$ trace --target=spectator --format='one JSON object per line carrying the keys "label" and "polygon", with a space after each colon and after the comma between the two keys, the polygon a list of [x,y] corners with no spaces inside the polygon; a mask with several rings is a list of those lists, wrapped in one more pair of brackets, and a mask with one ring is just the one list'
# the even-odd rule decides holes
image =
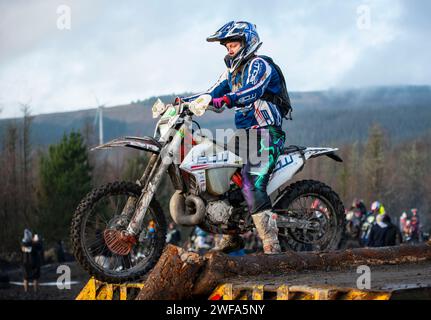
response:
{"label": "spectator", "polygon": [[343,248],[348,248],[348,249],[361,247],[361,239],[362,217],[362,213],[360,209],[352,206],[352,209],[346,213],[346,225],[343,242]]}
{"label": "spectator", "polygon": [[412,214],[411,221],[411,240],[413,243],[417,243],[420,242],[420,220],[417,211],[417,209],[411,209]]}
{"label": "spectator", "polygon": [[38,290],[38,283],[40,276],[40,270],[42,263],[43,259],[42,258],[42,249],[43,249],[41,240],[38,234],[34,234],[32,241],[32,254],[33,266],[34,270],[33,279],[34,291],[37,292]]}
{"label": "spectator", "polygon": [[403,230],[403,238],[404,238],[406,242],[410,242],[411,240],[412,227],[411,226],[411,220],[406,220],[406,223]]}
{"label": "spectator", "polygon": [[32,237],[32,232],[28,229],[24,229],[24,236],[22,240],[21,247],[22,254],[23,272],[24,291],[28,292],[29,281],[33,281],[34,292],[38,292],[38,281],[40,277],[40,269],[42,260],[41,255],[42,249],[40,240],[38,235],[36,234]]}
{"label": "spectator", "polygon": [[371,247],[383,247],[384,245],[384,241],[388,225],[383,222],[383,217],[382,215],[378,215],[376,219],[376,223],[371,227],[370,233],[368,239],[368,246]]}
{"label": "spectator", "polygon": [[367,210],[363,200],[355,199],[354,199],[351,210],[355,209],[359,209],[359,210],[361,213],[361,218],[364,218],[366,216],[367,212]]}
{"label": "spectator", "polygon": [[195,250],[196,248],[197,253],[201,254],[201,255],[205,253],[210,249],[211,249],[211,244],[212,240],[205,231],[198,227],[196,227],[195,231],[194,246]]}
{"label": "spectator", "polygon": [[174,223],[172,221],[169,225],[169,228],[167,234],[167,243],[178,246],[180,244],[181,240],[181,232],[176,228]]}
{"label": "spectator", "polygon": [[386,234],[384,246],[395,246],[400,244],[403,242],[403,238],[401,233],[397,226],[393,224],[389,215],[384,215],[383,220],[383,222],[387,224],[388,226],[387,232]]}
{"label": "spectator", "polygon": [[371,212],[366,218],[362,225],[361,230],[361,238],[360,236],[361,245],[365,245],[369,242],[369,238],[372,227],[375,225],[375,221],[376,219],[375,217]]}
{"label": "spectator", "polygon": [[376,222],[371,229],[368,241],[368,247],[379,247],[394,246],[402,242],[402,238],[401,234],[398,229],[391,221],[390,217],[386,214],[383,215],[379,214],[376,218]]}
{"label": "spectator", "polygon": [[420,222],[420,221],[418,213],[418,209],[414,208],[412,210],[411,208],[412,217],[416,217],[417,221]]}
{"label": "spectator", "polygon": [[404,230],[406,226],[407,219],[408,217],[407,218],[407,213],[405,212],[403,212],[400,218],[399,226],[400,228],[400,230],[403,234],[404,232]]}
{"label": "spectator", "polygon": [[371,211],[374,216],[380,215],[384,215],[386,212],[384,207],[382,203],[378,201],[376,201],[372,203],[371,207]]}
{"label": "spectator", "polygon": [[24,236],[21,242],[22,259],[23,275],[24,291],[28,293],[28,281],[31,280],[32,276],[32,262],[31,257],[32,245],[32,234],[30,230],[25,228],[24,232]]}
{"label": "spectator", "polygon": [[147,228],[148,232],[148,238],[151,239],[155,239],[156,237],[156,225],[154,220],[150,220],[150,221]]}
{"label": "spectator", "polygon": [[253,231],[248,231],[248,232],[244,234],[243,238],[245,242],[245,252],[246,254],[255,253],[259,251],[263,251],[263,245],[254,228]]}

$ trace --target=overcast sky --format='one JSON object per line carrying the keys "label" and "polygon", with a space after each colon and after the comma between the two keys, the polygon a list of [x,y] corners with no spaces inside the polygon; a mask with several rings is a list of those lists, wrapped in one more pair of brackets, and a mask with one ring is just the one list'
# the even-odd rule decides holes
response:
{"label": "overcast sky", "polygon": [[[408,84],[431,84],[430,50],[431,0],[351,0],[235,1],[229,0],[208,1],[196,0],[158,1],[46,0],[0,0],[0,114],[2,118],[20,115],[20,103],[29,103],[33,114],[83,109],[96,106],[96,96],[100,102],[112,106],[156,95],[205,90],[213,84],[225,68],[223,60],[225,49],[219,45],[205,42],[205,38],[226,22],[232,20],[246,20],[256,24],[263,43],[260,53],[272,56],[285,72],[289,89],[293,91],[323,90],[329,88]],[[61,5],[70,7],[70,29],[67,28],[67,13]]]}

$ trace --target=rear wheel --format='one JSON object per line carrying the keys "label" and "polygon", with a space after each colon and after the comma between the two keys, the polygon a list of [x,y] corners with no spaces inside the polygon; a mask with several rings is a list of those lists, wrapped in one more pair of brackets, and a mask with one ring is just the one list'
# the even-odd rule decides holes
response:
{"label": "rear wheel", "polygon": [[279,227],[279,240],[283,251],[291,250],[298,251],[316,251],[335,250],[338,248],[342,235],[344,229],[345,221],[344,207],[338,195],[328,186],[321,182],[310,180],[304,180],[293,184],[287,188],[285,194],[274,207],[275,211],[281,216],[295,218],[306,221],[314,227],[309,229],[289,228],[285,228]]}
{"label": "rear wheel", "polygon": [[138,199],[142,189],[139,185],[129,182],[116,182],[107,184],[91,191],[81,202],[76,210],[72,220],[71,233],[74,255],[83,268],[98,280],[111,283],[120,283],[140,279],[152,268],[158,260],[165,246],[166,232],[166,221],[160,205],[155,199],[151,202],[143,223],[143,228],[131,250],[127,255],[120,255],[111,251],[107,245],[105,231],[114,229],[125,229],[128,221],[122,221],[121,213],[129,197]]}

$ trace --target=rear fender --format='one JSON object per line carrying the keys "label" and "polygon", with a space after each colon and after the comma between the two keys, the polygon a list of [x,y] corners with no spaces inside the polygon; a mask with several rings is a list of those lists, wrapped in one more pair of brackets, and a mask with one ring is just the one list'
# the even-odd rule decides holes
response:
{"label": "rear fender", "polygon": [[338,162],[343,162],[343,161],[335,152],[339,150],[338,148],[306,148],[308,149],[304,150],[304,155],[306,160],[313,158],[319,157],[325,155],[334,160]]}
{"label": "rear fender", "polygon": [[92,150],[110,149],[116,147],[125,147],[151,152],[156,154],[160,153],[162,146],[157,140],[151,137],[124,137],[115,139],[105,144],[96,147],[91,149]]}

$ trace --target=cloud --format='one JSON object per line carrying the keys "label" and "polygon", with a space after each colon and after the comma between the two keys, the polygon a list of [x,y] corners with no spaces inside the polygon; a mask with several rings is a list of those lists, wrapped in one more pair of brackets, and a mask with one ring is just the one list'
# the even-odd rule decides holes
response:
{"label": "cloud", "polygon": [[428,32],[431,26],[431,22],[426,17],[426,10],[431,9],[431,5],[426,1],[413,0],[409,1],[403,1],[393,4],[379,7],[376,11],[375,22],[370,30],[364,31],[362,37],[369,39],[362,47],[362,51],[353,67],[343,75],[337,86],[344,86],[355,87],[377,85],[401,85],[405,84],[418,85],[431,84],[431,70],[428,63],[431,46],[427,40],[429,36]]}
{"label": "cloud", "polygon": [[[107,3],[101,0],[89,1],[78,0],[62,1],[0,1],[0,105],[3,109],[2,117],[19,116],[19,102],[31,101],[33,113],[40,113],[80,109],[96,105],[95,94],[102,103],[110,105],[121,104],[155,95],[188,91],[199,91],[210,87],[224,69],[225,49],[219,45],[205,42],[205,38],[226,22],[232,20],[248,20],[256,23],[264,44],[261,52],[272,56],[285,72],[290,90],[316,90],[344,86],[360,86],[376,84],[413,83],[431,84],[425,50],[420,50],[419,40],[428,38],[429,23],[426,14],[426,1],[411,0],[287,1],[272,1],[264,4],[260,1],[236,2],[221,0],[216,3],[195,0],[187,1],[129,1],[125,3]],[[61,4],[69,5],[72,13],[72,30],[62,32],[56,28],[57,15],[56,8]],[[357,30],[357,7],[369,4],[373,25],[369,31]]]}

